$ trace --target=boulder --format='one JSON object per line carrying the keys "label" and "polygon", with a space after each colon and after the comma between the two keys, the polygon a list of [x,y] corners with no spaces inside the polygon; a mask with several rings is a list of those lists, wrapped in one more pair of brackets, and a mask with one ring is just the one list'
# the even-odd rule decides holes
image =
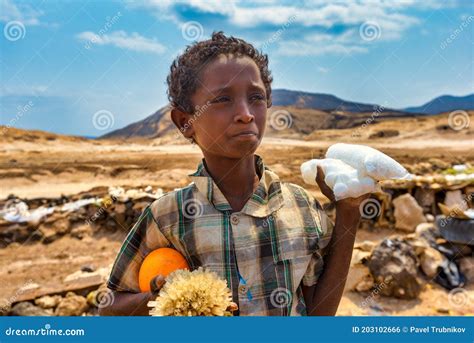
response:
{"label": "boulder", "polygon": [[364,264],[370,255],[370,252],[363,251],[356,248],[352,253],[351,265],[348,274],[344,290],[357,291],[367,291],[372,288],[374,283],[373,278],[368,267]]}
{"label": "boulder", "polygon": [[459,265],[461,273],[466,277],[467,282],[474,284],[474,257],[464,257],[459,260]]}
{"label": "boulder", "polygon": [[365,252],[371,252],[375,246],[376,245],[375,243],[371,241],[366,240],[355,244],[355,249],[358,249]]}
{"label": "boulder", "polygon": [[459,208],[463,210],[466,209],[466,203],[462,193],[461,190],[452,190],[450,191],[446,191],[446,193],[444,203],[448,208],[452,208],[455,207]]}
{"label": "boulder", "polygon": [[445,257],[437,250],[431,247],[427,247],[420,255],[420,265],[422,270],[429,278],[433,278],[438,272],[438,267],[440,267],[445,259]]}
{"label": "boulder", "polygon": [[397,197],[393,201],[395,222],[396,220],[395,227],[398,229],[410,232],[414,232],[417,225],[421,223],[426,222],[426,218],[423,214],[423,209],[419,206],[414,197],[407,193]]}
{"label": "boulder", "polygon": [[55,315],[60,316],[80,316],[88,310],[88,304],[86,298],[82,296],[77,295],[72,292],[68,292],[64,298],[63,297],[55,310]]}
{"label": "boulder", "polygon": [[60,302],[62,298],[60,295],[55,295],[51,296],[48,295],[35,299],[35,304],[40,307],[44,309],[46,309],[55,308]]}
{"label": "boulder", "polygon": [[11,310],[10,314],[14,316],[50,316],[52,315],[52,311],[44,309],[33,304],[25,301],[26,302],[20,302],[14,305],[11,309]]}
{"label": "boulder", "polygon": [[389,238],[381,242],[374,250],[368,262],[368,267],[376,282],[381,285],[380,292],[383,295],[406,299],[413,299],[418,297],[423,287],[422,281],[418,275],[418,271],[419,261],[413,247],[400,238]]}
{"label": "boulder", "polygon": [[3,298],[1,299],[0,300],[0,316],[6,316],[10,313],[11,309],[11,304],[10,300]]}

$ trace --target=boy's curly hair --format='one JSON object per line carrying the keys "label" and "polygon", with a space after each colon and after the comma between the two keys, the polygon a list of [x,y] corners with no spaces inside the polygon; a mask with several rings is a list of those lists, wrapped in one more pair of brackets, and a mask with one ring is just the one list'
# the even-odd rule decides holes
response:
{"label": "boy's curly hair", "polygon": [[168,90],[168,98],[172,107],[177,108],[188,113],[194,113],[194,108],[191,102],[191,97],[198,88],[198,81],[199,73],[204,67],[208,63],[221,54],[232,54],[238,56],[248,56],[255,62],[259,69],[262,80],[265,86],[267,97],[267,107],[271,107],[271,86],[272,78],[271,73],[268,68],[268,56],[259,51],[252,45],[241,39],[231,36],[227,36],[221,31],[213,33],[211,39],[194,43],[188,46],[184,52],[173,61],[170,68],[170,73],[167,78]]}

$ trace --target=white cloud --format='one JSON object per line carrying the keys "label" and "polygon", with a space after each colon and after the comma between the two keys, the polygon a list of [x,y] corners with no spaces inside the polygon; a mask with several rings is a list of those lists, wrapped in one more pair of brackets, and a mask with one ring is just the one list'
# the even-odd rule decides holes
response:
{"label": "white cloud", "polygon": [[115,31],[107,34],[99,35],[90,31],[80,32],[76,37],[80,40],[88,42],[91,46],[95,44],[100,45],[110,45],[124,49],[143,52],[149,52],[157,54],[161,54],[166,51],[166,47],[154,39],[150,39],[142,36],[137,33],[133,33],[129,34],[124,31]]}
{"label": "white cloud", "polygon": [[[374,0],[340,1],[312,0],[296,2],[284,2],[271,0],[263,1],[253,1],[229,0],[224,2],[215,0],[181,0],[177,1],[165,0],[152,0],[154,1],[135,3],[135,7],[146,7],[162,18],[172,19],[175,23],[180,24],[180,11],[184,7],[188,7],[197,12],[222,16],[227,24],[242,28],[257,28],[261,26],[287,27],[289,31],[293,28],[297,28],[301,38],[295,38],[288,35],[284,40],[277,40],[278,51],[293,54],[345,53],[350,52],[359,53],[368,51],[368,43],[373,44],[373,40],[361,39],[359,28],[366,22],[375,23],[378,29],[377,41],[399,40],[409,28],[420,23],[419,19],[413,14],[413,9],[420,10],[438,8],[450,5],[438,0],[419,1],[415,0]],[[309,31],[318,32],[319,37],[309,36]],[[302,51],[291,51],[291,47],[299,46]],[[335,27],[339,28],[338,32],[333,31]]]}
{"label": "white cloud", "polygon": [[9,0],[0,0],[0,22],[20,21],[23,25],[40,25],[39,17],[44,14],[42,12],[34,10],[32,7],[26,4],[16,4]]}

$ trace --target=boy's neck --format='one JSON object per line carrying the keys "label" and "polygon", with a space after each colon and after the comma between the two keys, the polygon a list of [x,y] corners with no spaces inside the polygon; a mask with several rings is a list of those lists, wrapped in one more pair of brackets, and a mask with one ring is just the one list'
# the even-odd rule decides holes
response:
{"label": "boy's neck", "polygon": [[228,201],[234,211],[240,211],[251,196],[259,183],[259,178],[256,171],[254,153],[239,159],[227,158],[220,156],[206,155],[204,162],[206,168],[216,184]]}

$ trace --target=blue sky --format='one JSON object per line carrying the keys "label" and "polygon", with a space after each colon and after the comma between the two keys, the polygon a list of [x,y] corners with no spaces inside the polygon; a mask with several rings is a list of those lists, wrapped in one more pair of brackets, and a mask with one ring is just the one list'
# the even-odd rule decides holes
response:
{"label": "blue sky", "polygon": [[399,108],[422,104],[441,94],[464,95],[474,92],[474,8],[471,0],[435,1],[394,0],[390,1],[263,1],[257,2],[243,1],[25,1],[0,0],[0,21],[2,25],[1,48],[0,124],[67,134],[98,136],[144,118],[167,103],[165,81],[171,61],[192,41],[208,38],[213,31],[219,30],[248,40],[268,54],[274,78],[273,87],[333,94],[344,99]]}

